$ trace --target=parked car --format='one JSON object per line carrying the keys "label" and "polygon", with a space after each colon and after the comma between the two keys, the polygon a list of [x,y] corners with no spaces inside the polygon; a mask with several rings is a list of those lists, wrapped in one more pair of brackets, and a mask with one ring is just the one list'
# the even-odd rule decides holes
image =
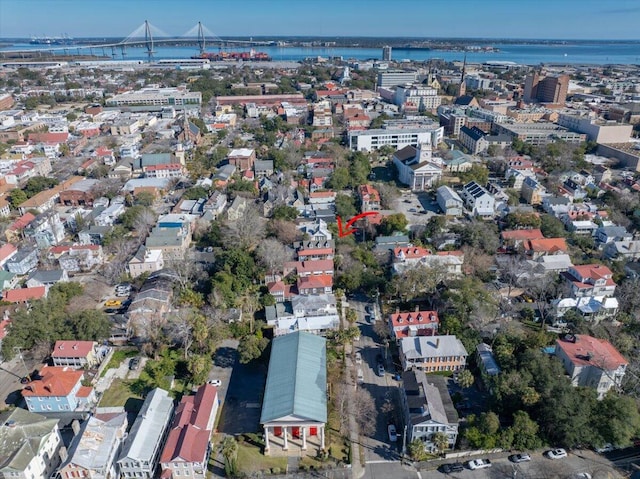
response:
{"label": "parked car", "polygon": [[446,474],[462,472],[464,469],[464,464],[458,462],[456,463],[443,464],[440,468],[441,472]]}
{"label": "parked car", "polygon": [[118,307],[122,305],[122,300],[117,300],[113,299],[111,300],[107,300],[104,305],[106,307]]}
{"label": "parked car", "polygon": [[592,477],[590,473],[583,472],[581,473],[576,474],[575,478],[578,479],[592,479]]}
{"label": "parked car", "polygon": [[544,455],[550,459],[558,459],[565,458],[567,457],[567,453],[565,449],[560,448],[556,448],[545,452]]}
{"label": "parked car", "polygon": [[492,465],[491,461],[488,459],[475,459],[467,462],[467,466],[472,470],[482,469],[491,467]]}
{"label": "parked car", "polygon": [[140,364],[140,358],[138,357],[132,357],[129,363],[129,370],[136,370],[139,368]]}
{"label": "parked car", "polygon": [[210,384],[216,387],[220,387],[222,383],[221,384],[221,380],[218,379],[208,380],[208,384]]}
{"label": "parked car", "polygon": [[360,352],[356,352],[355,355],[355,360],[356,364],[362,364],[362,356]]}
{"label": "parked car", "polygon": [[529,454],[515,454],[509,456],[509,460],[514,463],[519,463],[531,461],[531,458]]}
{"label": "parked car", "polygon": [[388,430],[389,440],[392,442],[396,442],[397,440],[397,433],[396,428],[394,424],[389,424],[388,426]]}
{"label": "parked car", "polygon": [[600,447],[595,448],[595,451],[598,453],[603,453],[610,452],[616,449],[612,444],[608,443]]}
{"label": "parked car", "polygon": [[378,364],[377,367],[377,374],[382,377],[385,373],[385,369],[383,364]]}

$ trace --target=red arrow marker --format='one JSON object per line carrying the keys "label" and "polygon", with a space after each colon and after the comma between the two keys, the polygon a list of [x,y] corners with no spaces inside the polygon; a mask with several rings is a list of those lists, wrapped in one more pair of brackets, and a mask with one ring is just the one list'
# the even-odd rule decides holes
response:
{"label": "red arrow marker", "polygon": [[362,213],[350,219],[344,226],[340,217],[341,216],[337,216],[338,234],[339,237],[344,237],[354,233],[355,229],[351,227],[356,221],[362,218],[369,216],[374,216],[379,214],[379,212],[372,211],[368,212]]}

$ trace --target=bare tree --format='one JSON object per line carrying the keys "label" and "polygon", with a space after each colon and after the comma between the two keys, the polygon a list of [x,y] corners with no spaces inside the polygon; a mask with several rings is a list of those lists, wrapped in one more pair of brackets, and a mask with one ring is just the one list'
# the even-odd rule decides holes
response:
{"label": "bare tree", "polygon": [[354,393],[354,409],[356,413],[356,422],[362,435],[370,435],[375,432],[377,416],[377,412],[375,406],[375,402],[370,392],[362,388],[358,388]]}
{"label": "bare tree", "polygon": [[541,322],[541,327],[544,329],[545,322],[547,317],[548,300],[556,295],[559,291],[558,284],[553,273],[547,273],[544,275],[535,279],[535,281],[531,281],[527,286],[526,290],[532,297],[540,314]]}
{"label": "bare tree", "polygon": [[196,282],[202,280],[206,275],[202,265],[196,261],[192,252],[188,250],[183,253],[182,258],[170,259],[164,263],[166,267],[175,273],[176,282],[177,282],[181,289],[185,289]]}
{"label": "bare tree", "polygon": [[272,273],[281,272],[284,263],[291,260],[293,257],[293,251],[274,238],[267,238],[260,243],[256,251],[259,259],[266,268],[268,273]]}
{"label": "bare tree", "polygon": [[268,225],[268,233],[276,238],[284,244],[291,244],[301,238],[301,234],[294,223],[286,220],[271,220]]}
{"label": "bare tree", "polygon": [[139,213],[133,223],[134,228],[137,233],[138,238],[144,239],[148,234],[152,227],[152,226],[156,224],[157,218],[154,212],[150,208],[145,208]]}
{"label": "bare tree", "polygon": [[247,203],[239,218],[233,221],[227,220],[223,229],[223,233],[227,241],[232,244],[236,244],[241,247],[246,248],[252,248],[264,238],[265,230],[265,221],[255,204],[246,200]]}

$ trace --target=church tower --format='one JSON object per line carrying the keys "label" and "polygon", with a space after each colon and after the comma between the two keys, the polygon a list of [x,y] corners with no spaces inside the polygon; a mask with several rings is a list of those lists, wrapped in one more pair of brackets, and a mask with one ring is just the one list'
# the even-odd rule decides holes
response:
{"label": "church tower", "polygon": [[461,79],[458,91],[458,97],[463,97],[466,93],[465,72],[466,74],[466,55],[465,53],[463,64],[461,76]]}

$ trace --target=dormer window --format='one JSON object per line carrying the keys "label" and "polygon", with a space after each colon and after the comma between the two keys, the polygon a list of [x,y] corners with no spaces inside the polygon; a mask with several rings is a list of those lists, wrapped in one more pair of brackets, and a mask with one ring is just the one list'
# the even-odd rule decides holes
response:
{"label": "dormer window", "polygon": [[398,318],[398,323],[403,323],[403,319],[400,315]]}
{"label": "dormer window", "polygon": [[413,322],[413,318],[410,313],[408,316],[408,322]]}
{"label": "dormer window", "polygon": [[423,317],[420,313],[417,318],[418,322],[421,322],[423,319]]}

